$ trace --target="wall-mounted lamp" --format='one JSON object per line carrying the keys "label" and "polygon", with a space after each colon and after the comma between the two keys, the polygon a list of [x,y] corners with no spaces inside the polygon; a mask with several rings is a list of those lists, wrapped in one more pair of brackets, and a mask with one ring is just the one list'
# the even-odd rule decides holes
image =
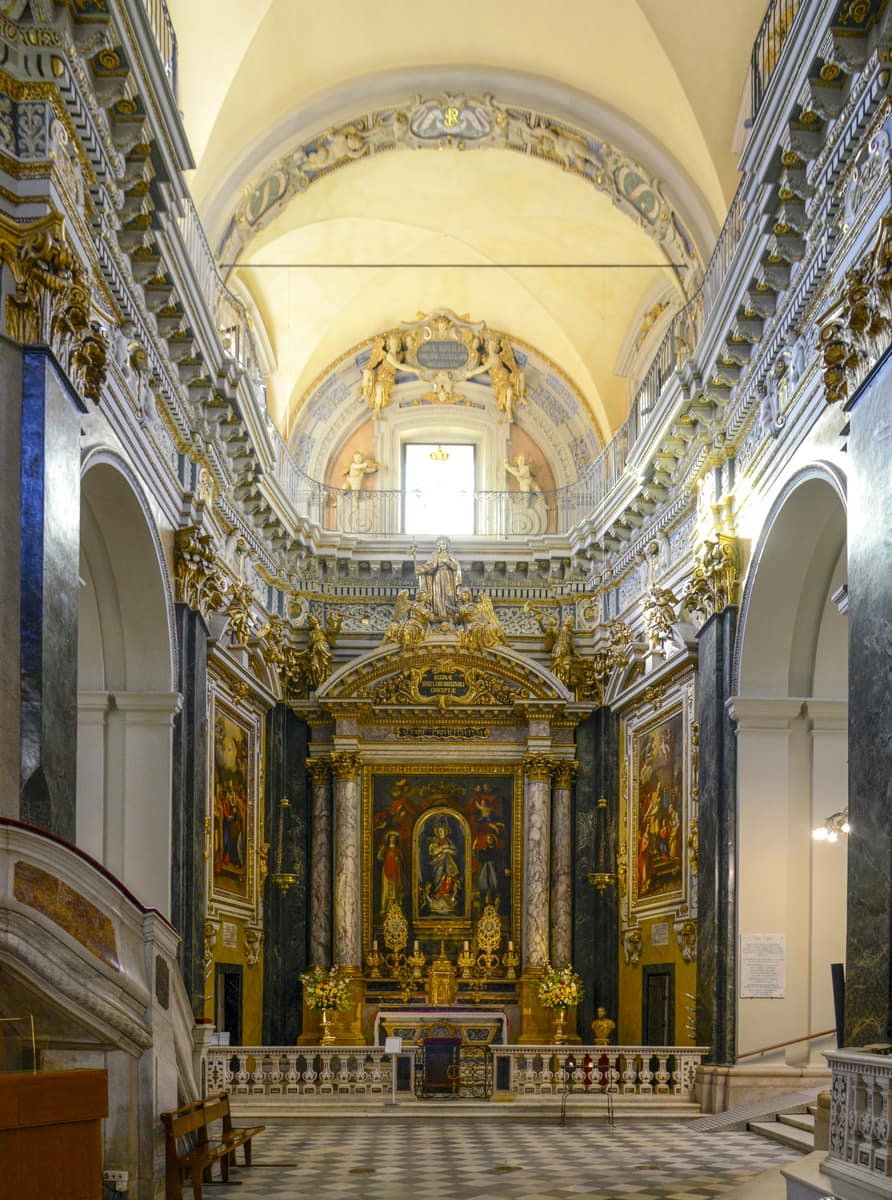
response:
{"label": "wall-mounted lamp", "polygon": [[838,841],[840,834],[849,835],[851,828],[848,817],[848,808],[828,816],[822,824],[812,831],[813,840],[833,842]]}

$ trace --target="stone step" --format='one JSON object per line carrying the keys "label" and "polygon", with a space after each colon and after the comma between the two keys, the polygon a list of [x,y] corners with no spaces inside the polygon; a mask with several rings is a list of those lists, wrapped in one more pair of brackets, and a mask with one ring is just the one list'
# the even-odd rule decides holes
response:
{"label": "stone step", "polygon": [[778,1114],[778,1121],[793,1128],[810,1133],[813,1138],[815,1125],[815,1116],[810,1113],[794,1113],[786,1112]]}
{"label": "stone step", "polygon": [[[409,1093],[399,1093],[396,1107],[390,1103],[390,1097],[321,1097],[242,1095],[231,1095],[232,1117],[242,1123],[280,1118],[337,1118],[392,1119],[395,1114],[402,1119],[441,1119],[445,1116],[519,1120],[541,1120],[546,1112],[559,1119],[563,1098],[561,1094],[525,1096],[497,1093],[490,1101],[443,1098],[417,1099]],[[695,1121],[701,1114],[697,1104],[675,1098],[651,1096],[614,1096],[612,1108],[616,1123],[637,1120]],[[607,1097],[603,1094],[589,1095],[572,1093],[567,1097],[566,1122],[602,1122],[608,1119]]]}
{"label": "stone step", "polygon": [[811,1134],[776,1120],[774,1121],[756,1121],[748,1123],[748,1127],[751,1131],[790,1148],[805,1153],[811,1152],[814,1148],[814,1140]]}

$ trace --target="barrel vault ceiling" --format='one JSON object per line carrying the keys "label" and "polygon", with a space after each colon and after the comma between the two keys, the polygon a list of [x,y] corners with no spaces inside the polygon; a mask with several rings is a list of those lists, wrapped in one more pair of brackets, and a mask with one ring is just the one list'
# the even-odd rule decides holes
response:
{"label": "barrel vault ceiling", "polygon": [[[190,184],[202,219],[231,286],[249,305],[267,353],[269,409],[284,433],[293,428],[311,384],[350,347],[420,313],[444,306],[520,338],[560,367],[589,405],[593,427],[604,443],[622,423],[647,351],[706,263],[737,182],[735,143],[739,131],[751,49],[766,0],[557,0],[546,6],[519,0],[457,0],[442,6],[411,5],[405,0],[343,0],[327,6],[287,0],[169,0],[179,42],[180,102],[196,165]],[[580,173],[540,156],[506,148],[402,150],[357,157],[299,190],[235,250],[225,239],[239,206],[271,165],[345,123],[440,96],[491,97],[496,104],[550,117],[606,143],[657,182],[691,243],[690,265],[673,273],[656,231]],[[613,269],[571,264],[635,264]]]}

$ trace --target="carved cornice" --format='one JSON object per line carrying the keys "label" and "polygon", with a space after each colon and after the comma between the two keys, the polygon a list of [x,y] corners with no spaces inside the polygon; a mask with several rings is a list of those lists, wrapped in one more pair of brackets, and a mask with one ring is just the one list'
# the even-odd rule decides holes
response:
{"label": "carved cornice", "polygon": [[738,603],[738,550],[736,538],[720,534],[717,540],[704,543],[696,562],[692,577],[682,601],[683,607],[699,618],[701,626],[713,616]]}
{"label": "carved cornice", "polygon": [[98,404],[106,375],[107,345],[104,332],[91,313],[91,290],[86,273],[66,242],[61,214],[53,213],[22,227],[0,214],[0,262],[8,269],[16,288],[7,296],[6,331],[12,339],[26,345],[48,345],[80,395]]}
{"label": "carved cornice", "polygon": [[362,767],[362,756],[356,751],[335,751],[330,756],[333,773],[337,780],[351,780],[359,777]]}
{"label": "carved cornice", "polygon": [[820,330],[819,344],[823,355],[823,381],[827,403],[846,402],[852,398],[860,385],[892,342],[892,215],[881,218],[872,247],[857,265],[846,273],[840,289],[832,304],[818,319]]}

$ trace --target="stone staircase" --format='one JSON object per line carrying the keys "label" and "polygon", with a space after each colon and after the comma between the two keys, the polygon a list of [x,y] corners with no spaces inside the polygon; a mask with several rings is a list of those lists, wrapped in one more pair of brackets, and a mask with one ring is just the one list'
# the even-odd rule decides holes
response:
{"label": "stone staircase", "polygon": [[747,1122],[747,1128],[751,1131],[787,1147],[803,1153],[811,1153],[815,1148],[815,1121],[817,1110],[817,1104],[810,1104],[806,1106],[797,1106],[792,1110],[775,1113],[774,1119],[768,1118]]}

